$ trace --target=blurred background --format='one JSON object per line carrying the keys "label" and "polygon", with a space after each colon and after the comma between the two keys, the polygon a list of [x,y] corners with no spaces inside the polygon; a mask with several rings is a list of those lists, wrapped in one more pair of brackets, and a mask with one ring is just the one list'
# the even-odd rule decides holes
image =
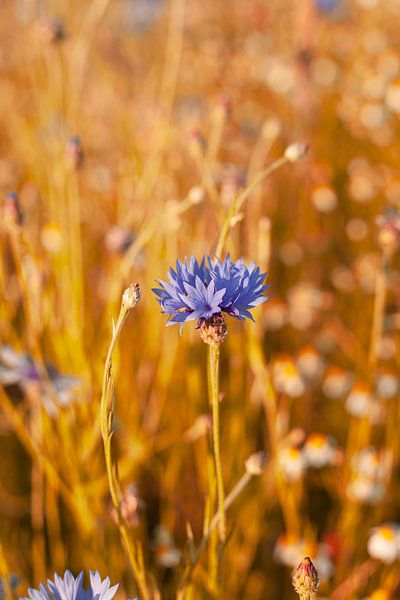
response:
{"label": "blurred background", "polygon": [[[22,594],[56,572],[96,569],[120,584],[120,597],[136,595],[111,506],[99,427],[99,406],[104,363],[123,290],[135,280],[143,287],[143,298],[125,325],[113,361],[116,394],[113,451],[118,460],[124,511],[133,537],[142,541],[147,579],[162,598],[208,598],[295,599],[290,572],[304,556],[311,556],[321,579],[318,597],[335,599],[400,599],[399,357],[400,291],[399,263],[400,207],[399,137],[400,83],[399,0],[169,0],[3,0],[0,5],[0,286],[0,573],[0,598]],[[223,476],[227,494],[243,475],[248,455],[261,449],[267,455],[264,474],[252,479],[228,511],[228,538],[218,579],[213,571],[212,551],[205,551],[189,582],[182,586],[191,530],[196,546],[215,503],[207,480],[207,452],[210,427],[206,370],[206,349],[193,325],[167,328],[151,288],[180,257],[212,255],[232,200],[296,141],[310,145],[305,160],[285,160],[254,188],[231,224],[225,250],[235,259],[254,260],[268,275],[270,300],[254,311],[255,324],[228,319],[229,334],[221,349],[221,420]]]}

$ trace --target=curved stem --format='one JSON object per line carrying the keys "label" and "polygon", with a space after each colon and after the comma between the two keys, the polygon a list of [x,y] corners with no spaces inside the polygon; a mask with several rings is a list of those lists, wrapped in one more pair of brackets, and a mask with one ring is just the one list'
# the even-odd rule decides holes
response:
{"label": "curved stem", "polygon": [[103,443],[108,481],[112,502],[117,513],[118,519],[118,526],[121,538],[127,554],[132,571],[140,596],[141,600],[150,600],[151,596],[146,581],[144,570],[141,566],[138,556],[137,549],[131,537],[125,520],[121,510],[119,494],[119,483],[117,471],[113,464],[111,448],[112,429],[111,425],[113,413],[114,395],[114,388],[111,371],[112,365],[112,355],[121,332],[131,308],[123,303],[120,312],[117,322],[115,326],[107,354],[104,371],[102,394],[100,405],[100,424]]}
{"label": "curved stem", "polygon": [[226,537],[226,526],[224,502],[224,490],[222,474],[221,455],[220,451],[219,418],[219,384],[218,380],[219,366],[219,344],[208,344],[208,355],[209,367],[208,371],[209,377],[209,385],[210,401],[212,408],[212,427],[213,449],[217,487],[218,512],[219,516],[218,526],[219,540],[224,545]]}
{"label": "curved stem", "polygon": [[284,156],[282,156],[257,175],[253,179],[246,188],[241,191],[233,200],[222,227],[216,247],[215,254],[219,258],[224,249],[229,232],[232,226],[232,222],[235,216],[236,216],[251,193],[259,184],[273,172],[288,162],[288,159]]}

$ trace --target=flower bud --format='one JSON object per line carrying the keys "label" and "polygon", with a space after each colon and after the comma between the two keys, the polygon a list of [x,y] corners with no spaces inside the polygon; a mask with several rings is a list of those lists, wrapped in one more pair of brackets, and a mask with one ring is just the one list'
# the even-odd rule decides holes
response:
{"label": "flower bud", "polygon": [[64,40],[65,35],[64,26],[62,21],[56,18],[50,16],[46,16],[41,18],[39,22],[39,31],[41,36],[43,40],[47,43],[55,44],[60,42]]}
{"label": "flower bud", "polygon": [[284,155],[286,159],[290,162],[295,162],[303,159],[307,155],[309,146],[305,143],[293,143],[286,148]]}
{"label": "flower bud", "polygon": [[4,206],[4,213],[3,211],[5,221],[11,225],[21,226],[23,222],[23,213],[20,206],[19,199],[18,195],[13,192],[6,195],[6,200]]}
{"label": "flower bud", "polygon": [[72,170],[76,170],[83,166],[84,159],[84,155],[81,141],[78,136],[71,136],[66,144],[65,155],[65,160],[67,168]]}
{"label": "flower bud", "polygon": [[200,335],[203,341],[208,344],[217,344],[223,341],[227,334],[227,327],[223,317],[221,314],[214,314],[211,318],[203,320],[199,327],[200,331]]}
{"label": "flower bud", "polygon": [[123,294],[122,299],[122,306],[124,309],[131,310],[137,305],[140,300],[141,296],[141,289],[138,283],[130,285]]}
{"label": "flower bud", "polygon": [[258,476],[262,475],[265,465],[265,453],[261,451],[251,454],[245,462],[245,467],[247,473],[253,476]]}
{"label": "flower bud", "polygon": [[319,584],[319,580],[317,572],[310,558],[306,556],[295,569],[292,580],[293,586],[300,598],[300,600],[308,600],[317,589]]}

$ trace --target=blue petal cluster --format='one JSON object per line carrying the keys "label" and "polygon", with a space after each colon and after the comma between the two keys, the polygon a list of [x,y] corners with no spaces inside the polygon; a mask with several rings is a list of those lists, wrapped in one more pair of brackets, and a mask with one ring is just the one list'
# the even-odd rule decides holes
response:
{"label": "blue petal cluster", "polygon": [[47,580],[47,588],[42,584],[40,584],[39,590],[28,588],[28,597],[19,599],[23,600],[113,600],[119,584],[110,587],[110,581],[108,577],[103,580],[98,572],[90,571],[90,586],[86,591],[83,587],[83,571],[75,578],[69,570],[65,570],[64,577],[55,574],[54,581]]}
{"label": "blue petal cluster", "polygon": [[269,299],[263,294],[268,287],[264,282],[266,273],[260,273],[260,269],[253,262],[246,266],[242,259],[233,262],[229,255],[221,262],[218,258],[213,261],[210,257],[206,257],[199,263],[195,257],[185,258],[184,262],[177,260],[176,269],[170,268],[168,275],[169,282],[157,281],[161,288],[153,288],[164,314],[170,315],[167,325],[178,324],[182,327],[184,323],[193,320],[198,320],[199,324],[218,313],[223,312],[242,320],[248,318],[254,320],[249,310]]}

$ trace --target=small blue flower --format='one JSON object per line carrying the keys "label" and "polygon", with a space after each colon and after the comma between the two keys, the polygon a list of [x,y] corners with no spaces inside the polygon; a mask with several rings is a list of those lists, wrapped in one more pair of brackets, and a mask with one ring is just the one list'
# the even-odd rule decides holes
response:
{"label": "small blue flower", "polygon": [[40,390],[40,395],[43,406],[49,416],[54,417],[57,415],[59,406],[67,406],[71,404],[75,397],[77,391],[80,386],[80,380],[73,376],[60,374],[54,366],[48,363],[45,364],[46,374],[33,358],[26,354],[19,353],[7,345],[0,345],[0,384],[5,386],[18,385],[26,392],[32,386],[38,386]]}
{"label": "small blue flower", "polygon": [[69,570],[65,570],[64,577],[61,577],[57,574],[54,575],[54,581],[47,580],[47,588],[42,584],[40,584],[39,590],[28,588],[28,597],[19,599],[23,600],[112,600],[114,597],[118,588],[118,584],[111,587],[109,578],[102,580],[98,572],[90,571],[90,586],[86,591],[83,587],[83,571],[75,578]]}
{"label": "small blue flower", "polygon": [[184,262],[176,261],[176,270],[171,268],[168,274],[169,282],[158,281],[160,288],[153,289],[164,313],[170,315],[166,325],[181,324],[181,329],[184,323],[193,320],[198,320],[199,326],[214,315],[223,312],[242,320],[246,318],[254,320],[249,310],[269,299],[263,294],[268,287],[264,285],[265,273],[260,273],[260,269],[252,262],[247,267],[241,258],[233,263],[229,255],[222,262],[218,259],[212,261],[210,257],[204,257],[200,264],[194,257],[185,258]]}

